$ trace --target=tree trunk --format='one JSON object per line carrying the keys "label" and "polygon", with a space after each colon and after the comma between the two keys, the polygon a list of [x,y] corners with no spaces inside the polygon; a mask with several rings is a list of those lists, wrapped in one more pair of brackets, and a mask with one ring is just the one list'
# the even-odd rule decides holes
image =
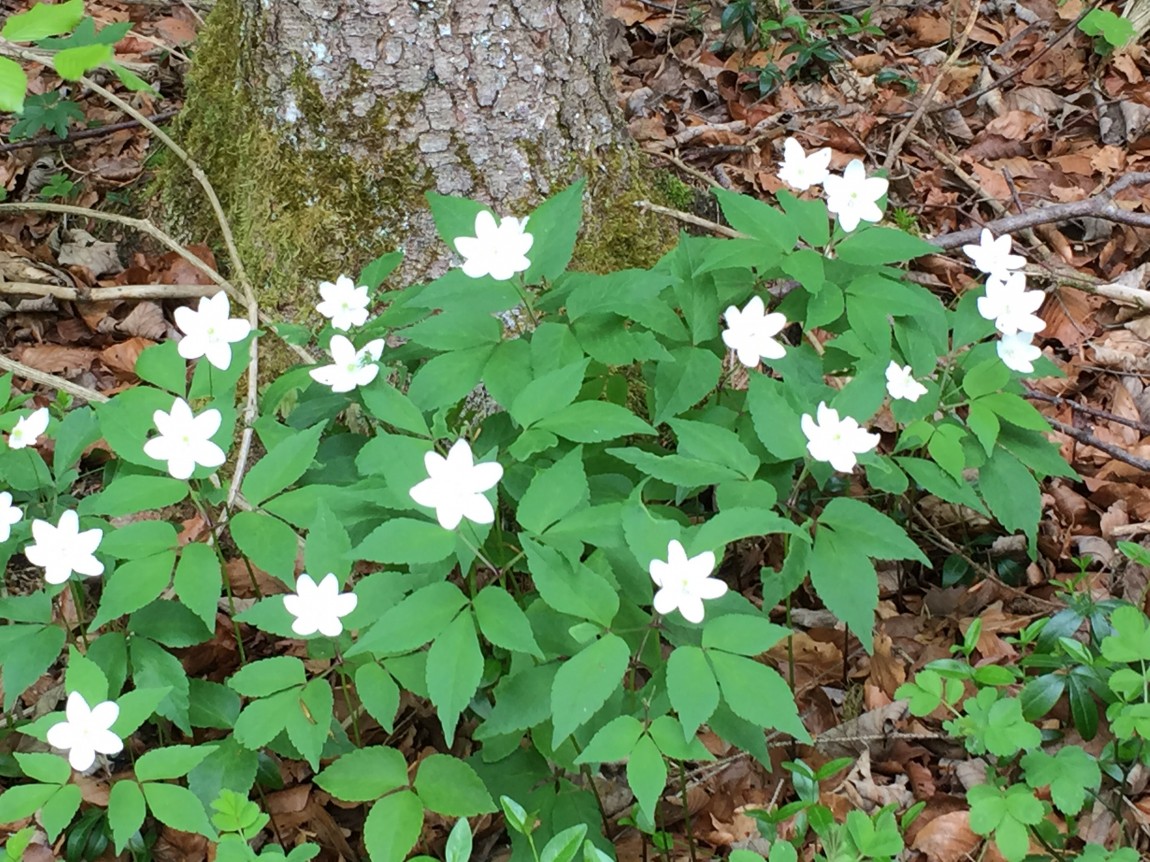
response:
{"label": "tree trunk", "polygon": [[[449,265],[450,251],[437,241],[423,195],[426,190],[481,199],[503,215],[519,215],[581,175],[588,179],[591,205],[577,261],[586,269],[603,269],[648,262],[668,245],[668,227],[647,219],[632,205],[637,198],[658,198],[650,171],[627,138],[617,115],[602,31],[600,0],[219,0],[201,36],[178,134],[215,183],[266,307],[302,320],[313,303],[314,282],[357,271],[363,262],[397,247],[406,251],[406,278],[435,276]],[[164,186],[169,220],[193,240],[212,235],[207,208],[195,197],[178,166],[172,166]]]}

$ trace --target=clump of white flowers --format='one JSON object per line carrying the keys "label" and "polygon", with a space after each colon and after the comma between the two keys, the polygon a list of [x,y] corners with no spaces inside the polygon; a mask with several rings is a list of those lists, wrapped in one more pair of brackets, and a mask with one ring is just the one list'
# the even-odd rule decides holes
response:
{"label": "clump of white flowers", "polygon": [[977,299],[978,310],[982,318],[993,321],[1001,336],[996,346],[997,355],[1011,369],[1020,373],[1031,373],[1034,369],[1033,362],[1041,356],[1041,349],[1032,343],[1034,335],[1045,328],[1045,321],[1036,314],[1044,300],[1043,292],[1026,290],[1026,274],[1021,271],[1026,262],[1023,257],[1011,253],[1012,239],[1008,234],[995,238],[989,229],[982,229],[979,244],[965,244],[962,249],[979,270],[987,275],[985,294]]}

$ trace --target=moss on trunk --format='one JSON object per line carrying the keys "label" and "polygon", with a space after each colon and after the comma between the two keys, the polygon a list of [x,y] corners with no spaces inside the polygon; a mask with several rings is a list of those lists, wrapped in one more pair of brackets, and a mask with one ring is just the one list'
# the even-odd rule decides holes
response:
{"label": "moss on trunk", "polygon": [[[429,230],[424,193],[436,184],[418,147],[404,140],[404,123],[423,96],[412,92],[366,93],[368,74],[357,64],[335,100],[325,98],[301,57],[286,92],[269,93],[263,85],[267,50],[242,0],[218,0],[201,34],[177,135],[213,181],[230,221],[239,247],[264,309],[286,320],[314,323],[315,282],[357,272],[369,259],[410,242],[414,233]],[[667,184],[629,141],[619,141],[585,154],[574,151],[563,164],[548,164],[542,157],[530,167],[544,180],[535,187],[559,188],[581,176],[588,178],[589,203],[574,265],[595,272],[650,264],[674,242],[675,227],[633,206],[638,199],[668,202]],[[219,240],[214,221],[183,166],[171,159],[161,176],[164,216],[170,227],[190,241]],[[486,187],[458,134],[449,136],[460,163],[471,173],[477,190]],[[528,193],[521,199],[495,202],[502,214],[522,214],[537,203],[539,195]],[[407,269],[406,277],[423,277],[442,262],[442,255],[422,272]]]}

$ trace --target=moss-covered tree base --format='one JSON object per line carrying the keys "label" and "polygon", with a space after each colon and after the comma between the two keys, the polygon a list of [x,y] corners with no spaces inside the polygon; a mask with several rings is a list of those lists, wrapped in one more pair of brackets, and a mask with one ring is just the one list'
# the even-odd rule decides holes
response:
{"label": "moss-covered tree base", "polygon": [[[427,136],[411,126],[425,102],[440,91],[379,91],[379,71],[370,72],[353,59],[342,63],[338,87],[318,71],[302,45],[293,53],[294,69],[283,68],[284,45],[270,39],[257,4],[253,10],[242,0],[218,0],[200,39],[177,136],[214,182],[264,310],[282,319],[315,323],[316,282],[358,272],[362,264],[387,251],[402,247],[408,257],[402,279],[433,277],[449,264],[448,252],[437,241],[423,195],[428,189],[445,192],[443,177],[448,175],[461,192],[490,202],[499,213],[522,215],[546,196],[581,176],[589,181],[585,221],[575,266],[596,272],[651,263],[674,242],[675,226],[634,206],[637,200],[667,201],[665,178],[616,129],[593,147],[571,135],[561,122],[534,141],[511,129],[517,158],[530,166],[512,196],[504,178],[490,179],[475,158],[475,141],[451,129],[436,138],[434,158],[429,158]],[[164,218],[171,229],[191,241],[219,240],[210,211],[183,166],[171,160],[161,175]],[[556,144],[566,136],[574,138],[567,149]],[[489,191],[494,185],[505,190],[498,198]]]}

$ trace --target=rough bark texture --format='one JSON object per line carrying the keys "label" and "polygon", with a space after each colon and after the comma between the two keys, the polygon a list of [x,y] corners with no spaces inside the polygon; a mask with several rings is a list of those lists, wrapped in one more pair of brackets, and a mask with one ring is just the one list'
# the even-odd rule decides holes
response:
{"label": "rough bark texture", "polygon": [[[315,281],[353,272],[366,260],[399,246],[408,254],[407,277],[432,276],[447,266],[449,251],[438,242],[422,194],[429,189],[486,200],[500,213],[517,215],[579,176],[587,176],[592,202],[579,258],[586,268],[603,269],[650,261],[667,243],[667,226],[645,220],[631,205],[636,198],[657,197],[647,168],[620,129],[602,35],[600,0],[219,0],[203,33],[190,80],[187,106],[178,131],[217,185],[244,256],[271,304],[288,314],[309,306]],[[194,238],[210,235],[210,223],[175,165],[165,186],[169,217]],[[296,301],[288,282],[306,290],[307,302]]]}

